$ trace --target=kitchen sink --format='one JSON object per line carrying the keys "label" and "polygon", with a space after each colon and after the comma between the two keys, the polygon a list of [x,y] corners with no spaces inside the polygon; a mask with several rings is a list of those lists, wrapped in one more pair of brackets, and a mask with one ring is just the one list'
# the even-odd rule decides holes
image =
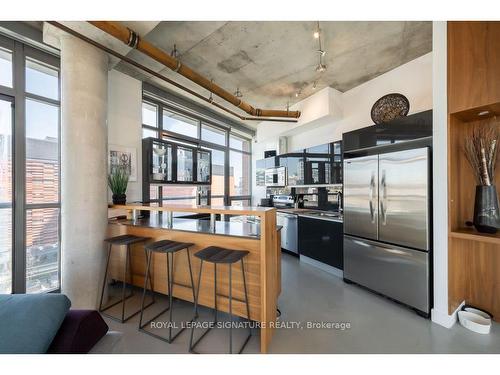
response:
{"label": "kitchen sink", "polygon": [[313,211],[305,211],[307,212],[303,212],[299,215],[308,216],[317,217],[319,218],[337,220],[342,220],[343,218],[343,214],[339,212],[333,212]]}

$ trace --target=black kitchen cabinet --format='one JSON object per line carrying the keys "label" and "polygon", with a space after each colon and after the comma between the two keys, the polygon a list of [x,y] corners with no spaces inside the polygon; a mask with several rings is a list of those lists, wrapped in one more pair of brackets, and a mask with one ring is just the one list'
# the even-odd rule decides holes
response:
{"label": "black kitchen cabinet", "polygon": [[187,185],[199,185],[210,186],[212,173],[211,154],[210,150],[197,147],[179,144],[175,142],[149,137],[142,140],[142,166],[143,176],[142,180],[143,202],[150,202],[150,184],[162,185],[164,184]]}
{"label": "black kitchen cabinet", "polygon": [[298,250],[300,254],[334,267],[343,270],[343,222],[299,216],[298,227]]}
{"label": "black kitchen cabinet", "polygon": [[332,173],[333,151],[333,143],[327,143],[305,149],[305,184],[310,185],[323,185],[332,183]]}
{"label": "black kitchen cabinet", "polygon": [[280,166],[287,167],[287,172],[288,186],[305,185],[304,166],[304,153],[290,153],[279,157],[280,163],[279,161]]}
{"label": "black kitchen cabinet", "polygon": [[333,184],[343,184],[343,177],[342,173],[343,169],[342,143],[342,141],[338,141],[333,143],[333,160],[331,170],[332,175],[331,179]]}

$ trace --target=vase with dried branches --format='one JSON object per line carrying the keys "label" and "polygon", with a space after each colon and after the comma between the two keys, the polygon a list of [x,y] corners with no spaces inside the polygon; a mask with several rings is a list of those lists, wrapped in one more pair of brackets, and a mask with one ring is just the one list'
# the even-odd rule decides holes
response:
{"label": "vase with dried branches", "polygon": [[500,216],[498,198],[495,183],[495,169],[498,158],[498,153],[500,130],[500,126],[495,117],[495,122],[476,127],[473,131],[470,137],[465,140],[465,144],[464,151],[467,159],[473,171],[477,183],[475,200],[473,224],[479,232],[488,233],[496,233],[500,226]]}

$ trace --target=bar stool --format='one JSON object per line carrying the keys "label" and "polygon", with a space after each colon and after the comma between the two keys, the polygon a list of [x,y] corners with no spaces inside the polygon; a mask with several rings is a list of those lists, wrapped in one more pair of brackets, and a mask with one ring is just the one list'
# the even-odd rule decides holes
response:
{"label": "bar stool", "polygon": [[[218,311],[217,306],[217,264],[228,264],[229,268],[229,293],[228,297],[229,301],[230,329],[229,327],[229,353],[233,354],[232,345],[232,326],[233,322],[232,307],[232,265],[238,262],[241,262],[247,316],[248,321],[250,321],[250,312],[247,289],[244,266],[243,258],[249,254],[249,251],[239,250],[232,250],[214,246],[210,246],[196,253],[195,256],[201,260],[195,302],[195,322],[198,317],[198,300],[200,292],[200,288],[203,262],[208,262],[214,264],[214,323],[207,328],[193,345],[194,328],[194,323],[192,327],[189,346],[189,352],[196,353],[194,349],[198,344],[218,321],[217,316]],[[248,328],[249,333],[237,354],[242,352],[251,337],[251,328],[249,324]]]}
{"label": "bar stool", "polygon": [[[127,271],[129,271],[130,282],[133,282],[132,277],[131,252],[131,245],[147,241],[150,238],[126,234],[105,239],[104,241],[108,243],[108,248],[106,266],[102,288],[99,307],[99,312],[103,315],[116,321],[123,323],[139,313],[142,310],[138,310],[125,318],[125,301],[134,295],[133,290],[133,286],[131,286],[131,290],[129,295],[125,296],[127,281]],[[120,300],[105,307],[103,307],[103,300],[107,277],[112,247],[113,245],[118,246],[126,246],[126,252],[123,278],[122,295]],[[104,312],[122,302],[122,309],[121,318],[112,315]],[[152,305],[153,301],[145,307]]]}
{"label": "bar stool", "polygon": [[[195,291],[189,251],[189,247],[194,245],[191,243],[186,243],[167,240],[162,240],[146,245],[145,247],[147,263],[146,277],[143,292],[139,325],[139,331],[143,332],[168,343],[172,343],[179,334],[183,332],[186,327],[182,327],[173,337],[172,334],[173,306],[173,288],[174,284],[189,287],[188,285],[179,284],[174,282],[174,254],[179,251],[186,250],[191,283],[191,287],[193,294],[193,302],[195,299]],[[144,308],[145,308],[144,304],[147,288],[147,281],[151,278],[150,271],[152,257],[153,253],[167,254],[167,290],[169,298],[169,302],[168,307],[146,322],[142,324]],[[143,329],[154,320],[169,310],[169,329],[168,338],[165,338],[152,332]],[[154,299],[154,290],[150,281],[151,289],[151,293]]]}

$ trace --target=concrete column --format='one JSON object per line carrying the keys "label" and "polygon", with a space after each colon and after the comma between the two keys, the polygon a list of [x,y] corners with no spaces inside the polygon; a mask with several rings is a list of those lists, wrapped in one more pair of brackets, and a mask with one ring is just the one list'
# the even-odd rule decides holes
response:
{"label": "concrete column", "polygon": [[105,257],[103,242],[107,224],[107,107],[108,59],[106,54],[92,46],[72,36],[64,34],[60,37],[61,59],[61,215],[62,247],[62,292],[70,298],[73,308],[96,308],[98,301],[98,291],[102,277]]}

